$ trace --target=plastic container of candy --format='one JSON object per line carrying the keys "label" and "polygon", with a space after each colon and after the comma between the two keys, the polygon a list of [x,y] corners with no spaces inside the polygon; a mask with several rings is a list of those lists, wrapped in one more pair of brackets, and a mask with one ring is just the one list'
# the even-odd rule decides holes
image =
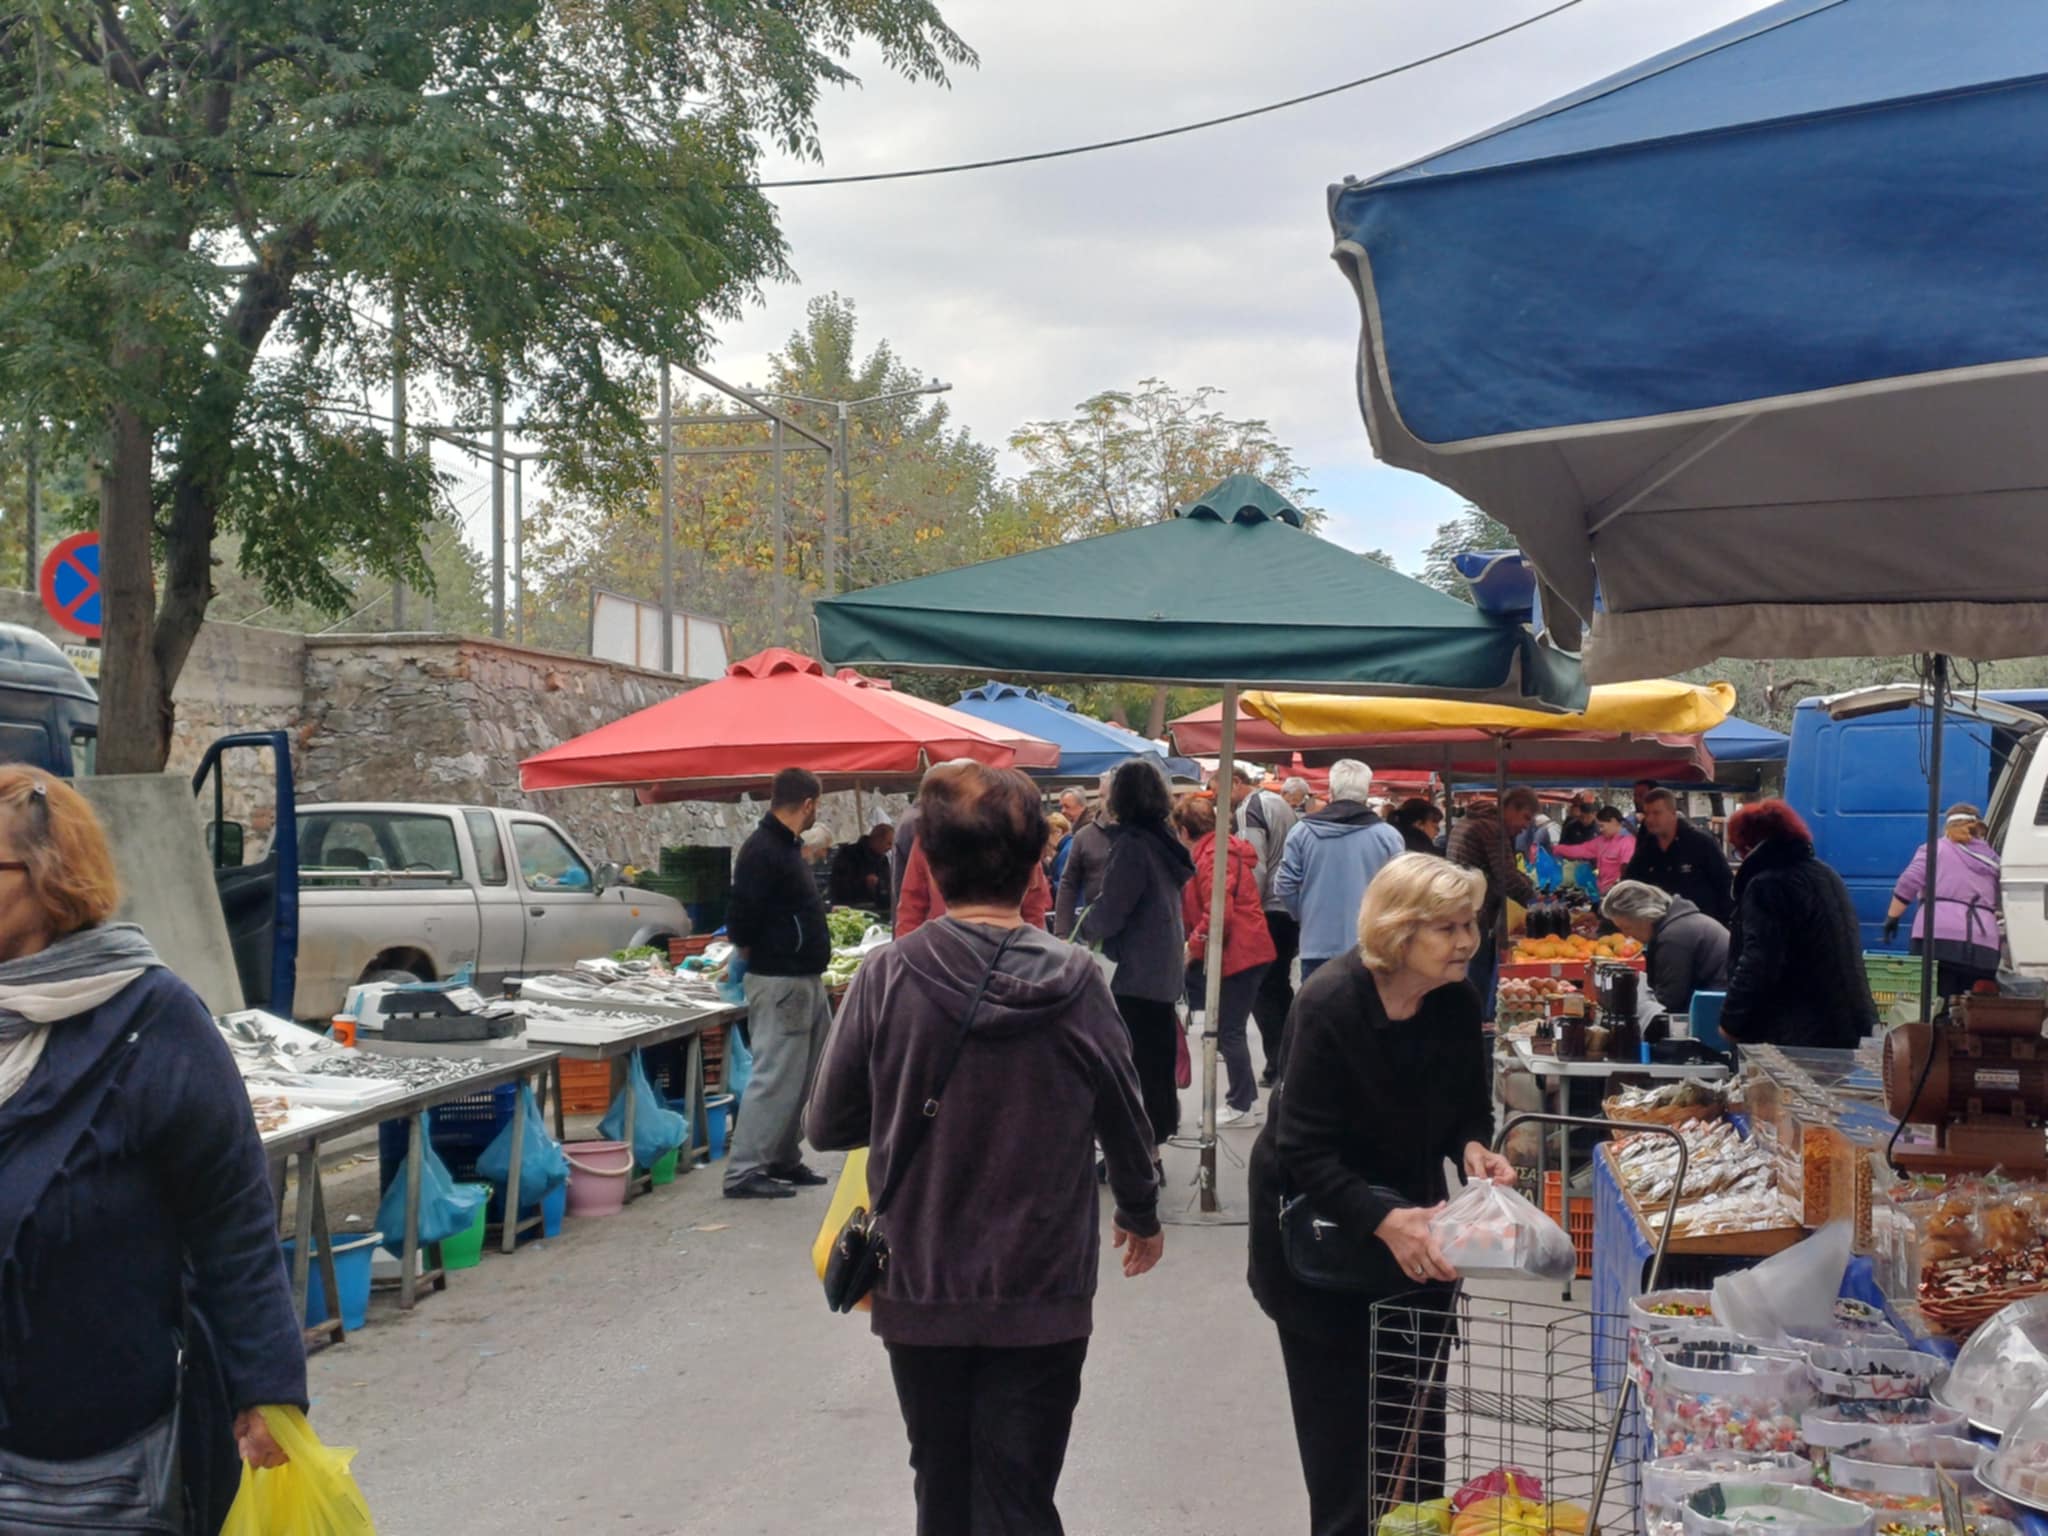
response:
{"label": "plastic container of candy", "polygon": [[1941,1491],[1939,1478],[1944,1472],[1965,1496],[1983,1492],[1975,1471],[1982,1446],[1970,1439],[1944,1435],[1914,1436],[1882,1434],[1865,1442],[1840,1449],[1829,1458],[1830,1485],[1835,1492],[1883,1507],[1937,1509]]}
{"label": "plastic container of candy", "polygon": [[1978,1478],[1988,1488],[2015,1503],[2039,1511],[2048,1511],[2048,1391],[2042,1392],[2012,1420],[1995,1452],[1987,1449],[1978,1466]]}
{"label": "plastic container of candy", "polygon": [[1809,1536],[1875,1536],[1876,1512],[1868,1507],[1814,1488],[1776,1483],[1723,1482],[1702,1488],[1687,1496],[1681,1523],[1686,1536],[1733,1536],[1763,1530],[1794,1530]]}
{"label": "plastic container of candy", "polygon": [[1711,1484],[1729,1482],[1754,1483],[1776,1482],[1794,1486],[1812,1486],[1815,1471],[1808,1459],[1792,1453],[1711,1451],[1660,1458],[1643,1464],[1641,1471],[1641,1503],[1647,1531],[1665,1536],[1681,1528],[1684,1502],[1693,1492]]}
{"label": "plastic container of candy", "polygon": [[1652,1342],[1673,1342],[1694,1337],[1709,1336],[1722,1331],[1711,1314],[1711,1291],[1672,1289],[1647,1293],[1629,1300],[1628,1358],[1630,1371],[1636,1376],[1639,1389],[1646,1394],[1649,1388],[1648,1345]]}
{"label": "plastic container of candy", "polygon": [[1946,1379],[1932,1394],[1938,1401],[1964,1414],[1975,1428],[2001,1436],[2017,1415],[2048,1387],[2048,1296],[2035,1296],[2011,1304],[1983,1324],[1963,1346]]}
{"label": "plastic container of candy", "polygon": [[1905,1349],[1910,1346],[1904,1336],[1881,1320],[1852,1324],[1839,1321],[1825,1325],[1789,1328],[1786,1333],[1789,1346],[1809,1354],[1817,1349],[1843,1349],[1856,1348]]}
{"label": "plastic container of candy", "polygon": [[1939,1357],[1910,1349],[1885,1349],[1854,1346],[1846,1348],[1816,1347],[1806,1353],[1815,1384],[1823,1402],[1874,1400],[1883,1401],[1926,1397],[1948,1374],[1948,1366]]}
{"label": "plastic container of candy", "polygon": [[1800,1431],[1819,1484],[1826,1485],[1831,1478],[1831,1456],[1837,1451],[1866,1442],[1883,1433],[1912,1438],[1940,1435],[1959,1436],[1968,1433],[1963,1415],[1928,1398],[1911,1399],[1859,1400],[1816,1407],[1803,1414]]}
{"label": "plastic container of candy", "polygon": [[1804,1356],[1723,1336],[1676,1341],[1649,1347],[1651,1383],[1647,1399],[1657,1457],[1721,1450],[1797,1453],[1802,1450],[1801,1415],[1815,1400]]}

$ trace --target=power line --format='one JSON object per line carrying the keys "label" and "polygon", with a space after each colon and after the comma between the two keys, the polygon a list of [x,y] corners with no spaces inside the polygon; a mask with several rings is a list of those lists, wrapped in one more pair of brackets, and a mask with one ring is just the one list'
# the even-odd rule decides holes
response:
{"label": "power line", "polygon": [[1494,31],[1422,57],[1333,86],[1272,103],[1174,127],[1057,149],[982,160],[894,171],[802,178],[753,181],[743,185],[760,190],[800,188],[904,180],[1018,165],[1071,157],[1171,138],[1282,111],[1382,81],[1471,50],[1542,21],[1580,4],[1583,0],[1564,0],[1557,5]]}

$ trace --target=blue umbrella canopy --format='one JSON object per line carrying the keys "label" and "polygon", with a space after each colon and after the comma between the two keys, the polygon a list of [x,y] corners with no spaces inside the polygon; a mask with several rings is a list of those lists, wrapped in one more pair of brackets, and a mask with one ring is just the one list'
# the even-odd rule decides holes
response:
{"label": "blue umbrella canopy", "polygon": [[2048,207],[2048,9],[2033,0],[1786,0],[1415,164],[1329,192],[1336,258],[1361,300],[1360,398],[1379,455],[1451,485],[1510,527],[1559,604],[1543,604],[1551,619],[1590,623],[1585,662],[1594,682],[1666,674],[1722,656],[1808,656],[1942,650],[1983,657],[2035,654],[2048,627],[2048,433],[2048,285],[2040,280]]}
{"label": "blue umbrella canopy", "polygon": [[1787,734],[1732,716],[1704,734],[1704,743],[1717,764],[1785,762],[1787,758],[1791,739]]}
{"label": "blue umbrella canopy", "polygon": [[1164,747],[1134,732],[1078,712],[1069,701],[1034,689],[993,680],[961,695],[952,708],[1054,743],[1061,751],[1056,769],[1034,771],[1034,777],[1087,778],[1109,771],[1136,755],[1161,757],[1171,775],[1194,780],[1201,778],[1198,766],[1189,759],[1169,756]]}

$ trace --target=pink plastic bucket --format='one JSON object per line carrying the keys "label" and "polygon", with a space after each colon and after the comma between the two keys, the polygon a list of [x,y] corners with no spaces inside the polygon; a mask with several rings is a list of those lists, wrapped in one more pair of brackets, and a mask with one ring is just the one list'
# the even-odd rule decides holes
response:
{"label": "pink plastic bucket", "polygon": [[567,1202],[568,1215],[580,1217],[608,1216],[619,1213],[624,1203],[628,1177],[633,1161],[632,1149],[624,1142],[592,1140],[569,1143],[563,1147],[569,1166]]}

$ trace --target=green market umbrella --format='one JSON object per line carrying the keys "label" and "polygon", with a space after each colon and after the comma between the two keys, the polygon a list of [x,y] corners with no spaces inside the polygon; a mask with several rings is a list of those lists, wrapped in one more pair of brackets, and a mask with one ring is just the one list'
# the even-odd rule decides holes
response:
{"label": "green market umbrella", "polygon": [[[1362,694],[1416,694],[1564,712],[1584,705],[1587,691],[1578,663],[1512,620],[1491,615],[1306,532],[1299,511],[1264,481],[1233,476],[1166,521],[840,596],[815,607],[821,652],[829,664],[943,670],[1016,677],[1077,678],[1221,687],[1224,695],[1218,783],[1231,782],[1239,690],[1246,687]],[[1227,837],[1213,862],[1205,1024],[1200,1200],[1203,1214],[1216,1215],[1217,1039],[1228,858]]]}

